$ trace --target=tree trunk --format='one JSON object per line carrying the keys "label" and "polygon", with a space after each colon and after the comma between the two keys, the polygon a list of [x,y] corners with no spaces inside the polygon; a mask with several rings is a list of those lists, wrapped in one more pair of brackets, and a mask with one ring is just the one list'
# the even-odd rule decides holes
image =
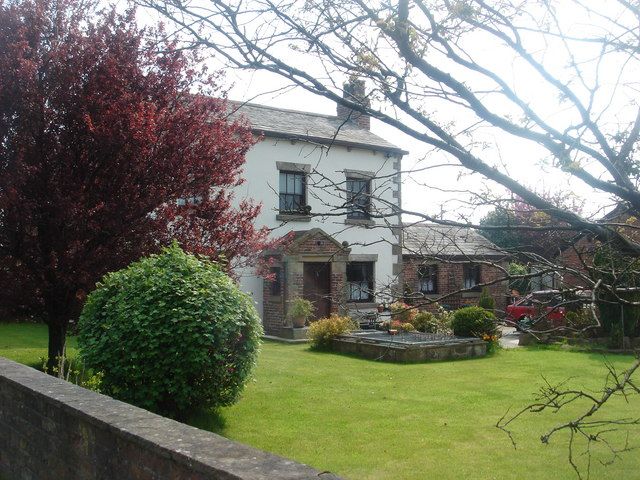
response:
{"label": "tree trunk", "polygon": [[65,350],[67,323],[63,318],[50,319],[48,326],[48,332],[49,336],[48,341],[48,351],[47,372],[52,375],[56,376],[60,361],[65,356]]}

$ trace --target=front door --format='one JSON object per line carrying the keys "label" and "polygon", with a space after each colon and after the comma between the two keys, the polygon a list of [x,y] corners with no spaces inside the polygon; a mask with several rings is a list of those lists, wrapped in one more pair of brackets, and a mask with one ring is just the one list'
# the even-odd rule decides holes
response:
{"label": "front door", "polygon": [[314,319],[324,318],[329,316],[331,311],[330,280],[330,272],[331,270],[329,262],[305,262],[303,276],[303,297],[313,303],[315,307]]}

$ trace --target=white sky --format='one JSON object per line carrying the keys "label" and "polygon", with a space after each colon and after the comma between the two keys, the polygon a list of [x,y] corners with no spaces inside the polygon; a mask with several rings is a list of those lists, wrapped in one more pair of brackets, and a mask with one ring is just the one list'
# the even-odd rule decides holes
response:
{"label": "white sky", "polygon": [[[481,153],[483,159],[504,169],[514,178],[536,191],[560,191],[575,194],[585,200],[585,214],[600,214],[612,203],[606,196],[595,192],[577,179],[543,163],[546,152],[532,143],[519,141],[497,129],[487,127],[476,133],[477,137],[492,145]],[[468,191],[476,193],[486,190],[502,195],[502,187],[485,183],[482,177],[457,167],[441,167],[405,175],[403,186],[403,205],[405,209],[436,215],[442,212],[446,218],[457,220],[463,215],[477,221],[488,209],[467,210],[465,203],[470,197]],[[258,103],[271,106],[327,114],[335,114],[335,104],[327,99],[312,94],[299,87],[285,88],[288,82],[277,75],[262,71],[252,72],[225,68],[225,77],[231,99]],[[473,43],[476,58],[501,71],[503,77],[527,100],[538,107],[547,120],[562,127],[566,114],[554,93],[548,90],[515,59],[496,65],[496,49],[487,47],[481,40]],[[381,122],[372,119],[372,131],[411,153],[403,158],[403,170],[412,170],[450,162],[443,154]],[[555,54],[553,46],[543,45],[545,66],[561,69],[566,58]],[[614,62],[600,81],[605,91],[608,83],[616,83],[618,71]],[[445,104],[435,105],[431,108],[439,113],[442,123],[452,120],[460,121],[460,117],[448,118],[450,109]],[[584,32],[587,19],[573,18],[570,30]],[[149,12],[139,12],[142,21],[148,21]],[[582,53],[587,58],[591,51],[575,52],[579,60]],[[608,97],[602,96],[597,99],[605,105]],[[635,103],[635,99],[624,98],[623,101]],[[502,105],[498,102],[492,105],[499,110]],[[573,11],[566,11],[566,15],[573,15]]]}
{"label": "white sky", "polygon": [[[481,189],[492,189],[496,192],[502,191],[501,187],[488,185],[481,175],[471,173],[464,168],[442,167],[420,172],[424,167],[448,162],[445,155],[429,146],[373,118],[370,126],[373,133],[410,152],[403,160],[403,170],[413,172],[404,176],[402,206],[407,210],[436,215],[443,213],[446,218],[457,220],[469,216],[476,221],[487,212],[487,208],[471,211],[462,207],[469,198],[468,190],[479,193]],[[593,213],[603,206],[610,203],[606,196],[596,194],[580,181],[555,169],[543,166],[541,160],[545,153],[541,149],[537,152],[531,146],[525,151],[507,135],[494,129],[487,134],[494,137],[498,147],[488,157],[505,163],[509,171],[526,185],[538,191],[557,191],[572,192],[586,200],[585,212]],[[229,92],[229,97],[234,100],[249,101],[270,106],[333,115],[337,112],[335,103],[323,97],[311,94],[300,87],[284,88],[289,85],[277,75],[262,71],[256,72],[228,70],[226,74],[227,81],[233,85]]]}

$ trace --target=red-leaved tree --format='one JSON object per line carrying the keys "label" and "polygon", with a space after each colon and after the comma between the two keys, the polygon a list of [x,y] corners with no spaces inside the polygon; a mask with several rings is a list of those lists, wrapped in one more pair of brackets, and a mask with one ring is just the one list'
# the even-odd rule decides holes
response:
{"label": "red-leaved tree", "polygon": [[[494,200],[495,208],[491,211],[480,221],[480,225],[487,228],[481,231],[484,236],[522,261],[534,263],[541,257],[551,260],[557,257],[561,249],[567,245],[576,238],[577,231],[568,224],[549,215],[546,211],[533,207],[518,197],[510,200]],[[562,209],[581,215],[584,202],[574,195],[563,192],[553,193],[539,191],[538,195],[554,207]],[[518,228],[523,226],[534,227],[530,230]]]}
{"label": "red-leaved tree", "polygon": [[134,12],[101,11],[81,0],[25,0],[0,4],[0,299],[4,307],[19,306],[42,314],[49,328],[49,363],[63,353],[68,321],[78,314],[85,296],[104,273],[118,269],[176,238],[185,249],[229,261],[250,257],[264,247],[268,233],[252,226],[259,207],[245,202],[234,208],[231,189],[239,183],[246,152],[255,143],[247,124],[227,120],[225,101],[212,98],[224,96],[215,84],[215,76],[194,67],[194,57],[175,48],[172,43],[162,40],[162,32],[139,29],[134,20]]}

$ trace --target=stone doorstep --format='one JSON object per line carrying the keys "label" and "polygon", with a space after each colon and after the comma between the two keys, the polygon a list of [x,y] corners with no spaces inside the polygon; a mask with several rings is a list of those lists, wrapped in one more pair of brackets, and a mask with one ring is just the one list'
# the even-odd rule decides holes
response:
{"label": "stone doorstep", "polygon": [[264,335],[265,338],[277,339],[295,341],[302,341],[306,342],[307,340],[308,327],[297,328],[291,327],[281,327],[277,329],[270,330],[269,333]]}
{"label": "stone doorstep", "polygon": [[293,327],[281,327],[276,335],[282,338],[289,339],[298,340],[303,339],[307,339],[308,327],[295,328]]}

